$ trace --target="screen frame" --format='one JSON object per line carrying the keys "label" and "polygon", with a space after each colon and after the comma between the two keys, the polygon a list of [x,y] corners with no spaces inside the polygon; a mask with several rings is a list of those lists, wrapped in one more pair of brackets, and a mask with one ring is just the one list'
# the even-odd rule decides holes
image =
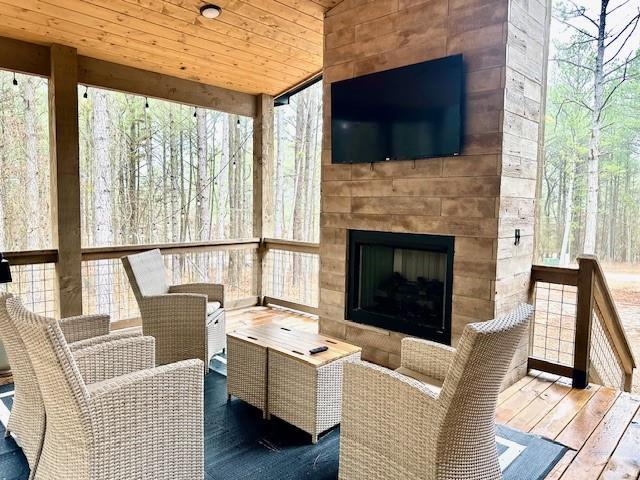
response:
{"label": "screen frame", "polygon": [[[449,63],[458,69],[457,81],[460,87],[455,91],[459,92],[459,99],[458,108],[459,122],[457,134],[454,138],[457,147],[452,151],[412,155],[404,157],[394,157],[391,151],[384,158],[374,159],[364,159],[360,157],[344,159],[337,158],[335,145],[333,139],[342,134],[338,134],[337,120],[331,115],[330,127],[331,131],[331,164],[378,163],[388,161],[406,161],[425,160],[433,158],[444,158],[454,156],[458,156],[463,152],[466,118],[465,112],[466,96],[465,86],[466,82],[466,70],[462,53],[444,57],[416,63],[343,80],[330,83],[331,97],[331,112],[337,111],[334,92],[337,88],[344,88],[348,84],[350,89],[360,81],[375,77],[395,75],[399,76],[406,75],[406,71],[412,68],[419,67],[428,68],[437,64]],[[384,91],[379,94],[384,96]]]}

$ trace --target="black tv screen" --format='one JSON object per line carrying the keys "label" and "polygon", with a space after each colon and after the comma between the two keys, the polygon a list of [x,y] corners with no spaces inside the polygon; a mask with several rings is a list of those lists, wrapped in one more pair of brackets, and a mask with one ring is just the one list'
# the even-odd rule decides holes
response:
{"label": "black tv screen", "polygon": [[419,159],[433,157],[452,156],[460,153],[463,133],[462,116],[464,78],[462,54],[372,74],[331,84],[332,143],[332,163],[364,163],[391,160]]}

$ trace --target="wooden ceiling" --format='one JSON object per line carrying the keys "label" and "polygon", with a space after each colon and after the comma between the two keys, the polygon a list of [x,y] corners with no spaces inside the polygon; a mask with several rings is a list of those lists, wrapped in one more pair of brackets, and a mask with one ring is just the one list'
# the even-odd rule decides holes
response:
{"label": "wooden ceiling", "polygon": [[0,35],[43,44],[58,43],[76,47],[79,54],[248,93],[278,94],[319,72],[322,68],[323,14],[341,0],[212,0],[224,10],[219,19],[211,20],[199,16],[199,8],[207,2],[195,0],[0,0]]}

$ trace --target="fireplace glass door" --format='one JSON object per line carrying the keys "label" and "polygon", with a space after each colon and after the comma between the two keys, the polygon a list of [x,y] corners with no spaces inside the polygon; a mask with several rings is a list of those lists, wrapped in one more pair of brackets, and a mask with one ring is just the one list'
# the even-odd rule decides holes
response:
{"label": "fireplace glass door", "polygon": [[[387,234],[393,236],[385,241],[376,241],[372,238],[355,241],[350,252],[350,269],[349,313],[351,319],[387,329],[419,336],[439,341],[446,340],[449,335],[452,262],[450,258],[453,249],[449,247],[450,240],[447,236],[444,245],[434,244],[434,238],[421,242],[416,242],[421,235],[417,235]],[[370,232],[377,238],[381,232]]]}

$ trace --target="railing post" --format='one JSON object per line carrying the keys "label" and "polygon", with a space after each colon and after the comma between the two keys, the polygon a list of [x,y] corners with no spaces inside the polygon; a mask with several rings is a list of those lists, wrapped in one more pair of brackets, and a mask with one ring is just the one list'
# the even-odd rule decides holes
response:
{"label": "railing post", "polygon": [[574,364],[572,384],[574,388],[586,388],[589,383],[589,375],[591,330],[593,314],[594,267],[594,262],[591,257],[585,255],[578,258],[577,300],[576,311],[576,323],[574,347]]}
{"label": "railing post", "polygon": [[257,289],[258,303],[263,304],[264,295],[263,286],[263,264],[266,251],[263,238],[273,235],[273,213],[274,209],[273,196],[273,125],[274,105],[273,96],[262,94],[256,96],[256,109],[253,127],[253,237],[260,237],[260,247],[257,252],[258,256],[255,269],[257,278]]}

